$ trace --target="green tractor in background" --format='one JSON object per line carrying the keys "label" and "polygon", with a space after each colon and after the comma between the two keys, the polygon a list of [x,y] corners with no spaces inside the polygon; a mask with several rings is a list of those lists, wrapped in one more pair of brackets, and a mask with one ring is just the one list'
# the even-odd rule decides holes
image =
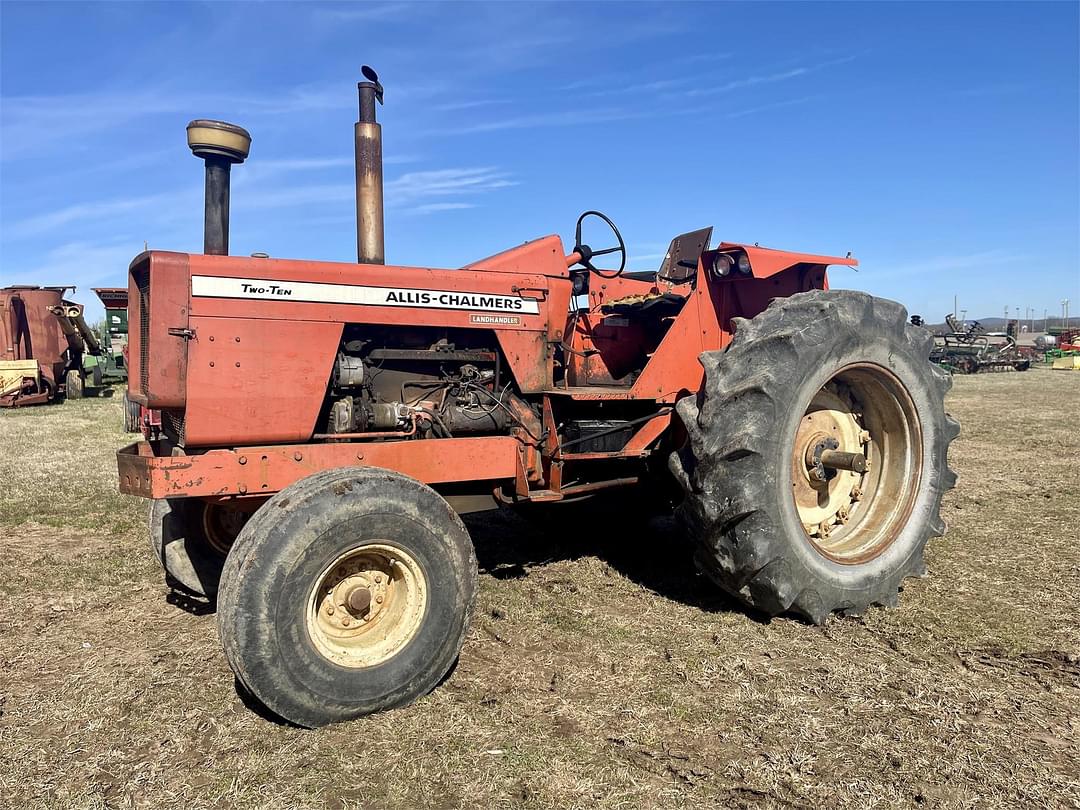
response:
{"label": "green tractor in background", "polygon": [[124,353],[128,342],[128,317],[127,313],[128,293],[127,288],[92,288],[105,307],[105,316],[104,327],[98,329],[102,352],[98,355],[88,355],[84,357],[83,367],[87,381],[92,380],[95,388],[127,380],[127,365]]}
{"label": "green tractor in background", "polygon": [[[127,355],[128,337],[128,288],[92,288],[105,307],[105,320],[103,328],[99,328],[102,350],[99,356],[85,358],[84,369],[88,379],[93,379],[95,385],[106,385],[127,380],[128,372]],[[138,404],[129,400],[125,390],[124,397],[124,425],[127,432],[139,433],[145,428],[152,431],[160,425],[160,412],[144,410]]]}

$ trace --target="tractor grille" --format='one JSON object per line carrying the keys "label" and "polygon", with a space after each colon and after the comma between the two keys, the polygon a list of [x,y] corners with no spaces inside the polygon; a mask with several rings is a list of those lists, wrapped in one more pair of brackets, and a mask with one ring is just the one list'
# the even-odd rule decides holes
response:
{"label": "tractor grille", "polygon": [[149,346],[150,342],[149,328],[150,308],[150,282],[149,263],[145,263],[131,273],[138,289],[139,301],[139,370],[140,391],[144,397],[148,395]]}
{"label": "tractor grille", "polygon": [[172,411],[166,410],[161,412],[161,423],[163,432],[173,444],[179,447],[184,446],[185,438],[185,411]]}

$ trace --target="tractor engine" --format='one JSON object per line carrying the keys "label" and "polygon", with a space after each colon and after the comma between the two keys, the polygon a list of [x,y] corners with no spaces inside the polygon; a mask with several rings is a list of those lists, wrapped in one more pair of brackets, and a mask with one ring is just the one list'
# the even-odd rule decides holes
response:
{"label": "tractor engine", "polygon": [[502,373],[499,354],[483,341],[484,334],[446,331],[440,336],[426,330],[399,330],[355,326],[348,329],[336,359],[325,411],[320,420],[325,429],[316,434],[317,438],[336,439],[383,436],[397,438],[448,438],[460,434],[483,434],[502,433],[519,418],[515,412],[532,410],[510,391],[511,384]]}

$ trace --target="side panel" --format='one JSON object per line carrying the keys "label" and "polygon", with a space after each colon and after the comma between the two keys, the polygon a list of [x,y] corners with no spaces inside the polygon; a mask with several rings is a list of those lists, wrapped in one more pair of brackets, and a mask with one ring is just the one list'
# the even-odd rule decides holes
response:
{"label": "side panel", "polygon": [[188,387],[184,442],[190,446],[236,445],[309,441],[324,398],[342,332],[340,323],[265,319],[192,317],[188,323],[195,336],[188,341]]}
{"label": "side panel", "polygon": [[[524,392],[541,390],[550,378],[550,363],[543,348],[554,322],[561,331],[569,296],[569,281],[536,274],[495,272],[493,268],[454,270],[194,255],[190,256],[192,284],[191,308],[194,315],[218,317],[242,317],[279,322],[301,319],[310,322],[449,327],[493,330],[502,346],[512,373]],[[513,250],[496,258],[515,263]],[[561,310],[558,318],[552,318],[552,306]],[[538,346],[540,350],[524,351],[525,346]],[[550,244],[544,254],[553,253]]]}

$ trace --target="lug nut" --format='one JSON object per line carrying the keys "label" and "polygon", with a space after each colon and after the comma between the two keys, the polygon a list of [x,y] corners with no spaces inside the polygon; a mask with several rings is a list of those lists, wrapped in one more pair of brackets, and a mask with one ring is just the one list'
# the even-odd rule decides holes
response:
{"label": "lug nut", "polygon": [[350,618],[347,616],[343,617],[342,616],[341,622],[343,626],[349,626],[351,622]]}
{"label": "lug nut", "polygon": [[379,604],[383,603],[384,599],[383,596],[379,595],[380,596],[377,596],[375,601]]}
{"label": "lug nut", "polygon": [[335,613],[335,609],[333,605],[328,605],[326,609],[326,611],[328,615],[332,615]]}

